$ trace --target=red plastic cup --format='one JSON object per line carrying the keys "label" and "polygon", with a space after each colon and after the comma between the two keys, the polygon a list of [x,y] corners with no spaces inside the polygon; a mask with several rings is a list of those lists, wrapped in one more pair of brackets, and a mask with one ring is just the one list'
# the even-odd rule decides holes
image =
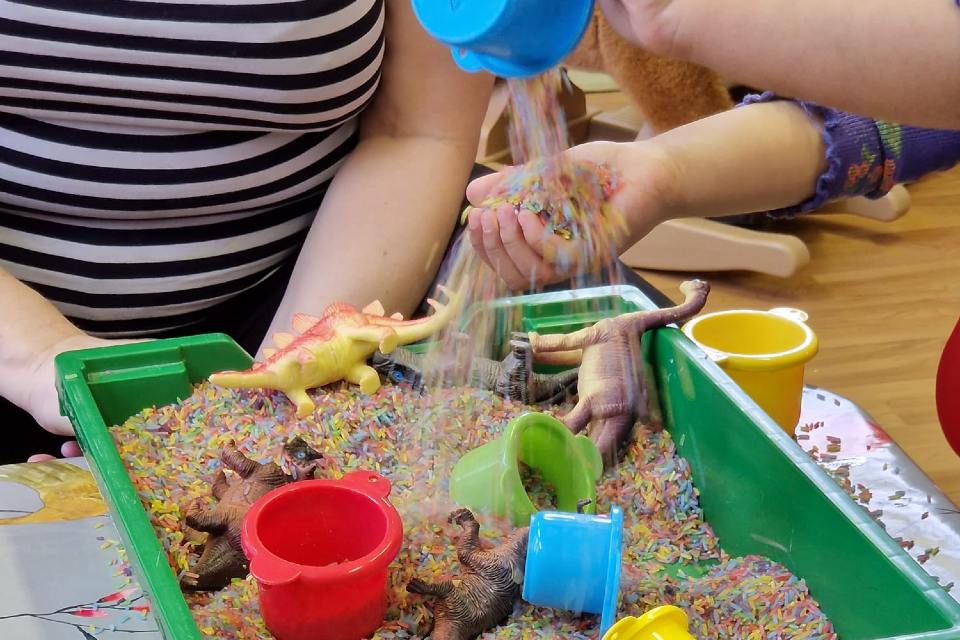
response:
{"label": "red plastic cup", "polygon": [[398,555],[402,540],[402,520],[388,499],[391,488],[387,479],[373,472],[359,471],[348,474],[342,480],[308,480],[289,484],[265,494],[251,508],[245,518],[241,534],[241,545],[250,563],[250,572],[258,584],[260,608],[266,626],[278,640],[359,640],[368,637],[382,625],[387,605],[387,567]]}

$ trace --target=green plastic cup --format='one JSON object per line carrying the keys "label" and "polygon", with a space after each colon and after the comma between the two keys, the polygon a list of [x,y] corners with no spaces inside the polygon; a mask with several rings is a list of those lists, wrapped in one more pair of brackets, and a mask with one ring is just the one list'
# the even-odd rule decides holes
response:
{"label": "green plastic cup", "polygon": [[574,436],[562,422],[548,415],[540,413],[527,413],[511,421],[502,436],[467,453],[453,468],[450,480],[450,495],[455,502],[474,511],[510,518],[515,526],[525,526],[538,511],[525,490],[519,468],[520,461],[535,470],[556,489],[557,511],[576,512],[582,503],[588,501],[583,513],[595,513],[596,487],[603,470],[602,459],[594,443],[584,435]]}

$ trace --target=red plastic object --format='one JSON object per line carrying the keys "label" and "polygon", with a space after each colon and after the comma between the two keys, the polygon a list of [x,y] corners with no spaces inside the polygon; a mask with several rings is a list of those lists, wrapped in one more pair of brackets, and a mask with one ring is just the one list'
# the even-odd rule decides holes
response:
{"label": "red plastic object", "polygon": [[955,452],[960,456],[960,321],[958,321],[942,352],[937,374],[936,387],[936,402],[938,415],[941,426],[947,440]]}
{"label": "red plastic object", "polygon": [[261,613],[267,627],[278,640],[359,640],[368,637],[382,625],[386,609],[387,567],[398,555],[402,539],[402,520],[388,499],[391,488],[387,479],[373,472],[359,471],[348,474],[340,480],[311,480],[288,484],[261,497],[248,511],[241,533],[241,545],[250,562],[250,573],[257,580]]}

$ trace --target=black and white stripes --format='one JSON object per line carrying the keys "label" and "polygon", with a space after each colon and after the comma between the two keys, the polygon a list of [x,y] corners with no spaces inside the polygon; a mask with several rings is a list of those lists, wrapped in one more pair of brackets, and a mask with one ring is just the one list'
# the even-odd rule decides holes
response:
{"label": "black and white stripes", "polygon": [[44,294],[81,327],[97,335],[147,334],[189,324],[202,318],[211,308],[261,281],[297,253],[329,182],[356,142],[357,114],[368,104],[378,83],[383,52],[384,0],[307,0],[275,3],[258,0],[138,1],[132,0],[0,0],[0,265]]}

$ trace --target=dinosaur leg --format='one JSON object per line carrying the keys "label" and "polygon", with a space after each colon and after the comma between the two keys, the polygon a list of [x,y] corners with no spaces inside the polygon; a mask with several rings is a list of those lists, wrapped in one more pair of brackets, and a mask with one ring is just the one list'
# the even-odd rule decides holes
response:
{"label": "dinosaur leg", "polygon": [[221,455],[221,460],[225,466],[235,472],[243,478],[247,478],[255,472],[260,465],[256,462],[248,458],[241,453],[234,442],[229,442]]}
{"label": "dinosaur leg", "polygon": [[467,509],[460,509],[450,514],[449,521],[458,525],[463,529],[457,544],[457,551],[458,559],[465,567],[472,568],[476,567],[475,561],[478,554],[482,554],[479,537],[480,525],[472,512]]}
{"label": "dinosaur leg", "polygon": [[[199,547],[205,544],[208,538],[207,534],[193,528],[185,520],[181,527],[184,536],[187,541]],[[202,513],[203,511],[201,500],[198,498],[190,503],[184,513],[185,518],[192,513]]]}
{"label": "dinosaur leg", "polygon": [[399,344],[399,335],[393,327],[380,325],[371,324],[366,326],[356,327],[348,327],[341,329],[342,333],[355,341],[378,343],[380,352],[384,354],[389,354],[395,350]]}
{"label": "dinosaur leg", "polygon": [[590,397],[581,397],[575,407],[560,419],[574,434],[579,433],[588,425],[592,418],[592,403]]}
{"label": "dinosaur leg", "polygon": [[510,343],[510,352],[499,365],[493,367],[495,375],[494,386],[496,393],[508,399],[525,403],[529,400],[531,387],[530,381],[532,366],[532,348],[527,339],[512,339]]}
{"label": "dinosaur leg", "polygon": [[414,578],[408,583],[406,588],[408,592],[428,596],[443,598],[453,592],[454,588],[452,581],[446,580],[435,583],[430,583]]}
{"label": "dinosaur leg", "polygon": [[532,390],[532,399],[541,404],[552,405],[560,403],[575,393],[579,375],[579,369],[572,369],[555,374],[533,374]]}
{"label": "dinosaur leg", "polygon": [[248,563],[243,553],[235,548],[230,541],[228,536],[219,536],[212,539],[192,570],[183,572],[180,577],[180,585],[182,589],[190,591],[213,591],[221,589],[228,585],[233,578],[244,578],[248,572]]}
{"label": "dinosaur leg", "polygon": [[208,533],[217,534],[222,533],[226,528],[228,523],[225,515],[215,511],[203,510],[197,502],[193,502],[185,515],[185,523],[191,528],[197,531]]}
{"label": "dinosaur leg", "polygon": [[219,469],[212,484],[212,495],[218,500],[222,499],[223,496],[229,487],[229,484],[223,469]]}
{"label": "dinosaur leg", "polygon": [[305,418],[314,412],[315,408],[315,404],[305,389],[292,389],[285,391],[285,394],[292,403],[297,407],[296,414],[298,418]]}
{"label": "dinosaur leg", "polygon": [[629,435],[634,423],[631,414],[622,414],[603,418],[596,423],[594,431],[591,435],[600,453],[606,467],[614,466],[617,461],[619,448]]}
{"label": "dinosaur leg", "polygon": [[379,376],[375,369],[364,363],[360,363],[353,366],[347,374],[346,378],[348,382],[359,385],[362,392],[369,395],[375,392],[379,389],[381,384]]}

